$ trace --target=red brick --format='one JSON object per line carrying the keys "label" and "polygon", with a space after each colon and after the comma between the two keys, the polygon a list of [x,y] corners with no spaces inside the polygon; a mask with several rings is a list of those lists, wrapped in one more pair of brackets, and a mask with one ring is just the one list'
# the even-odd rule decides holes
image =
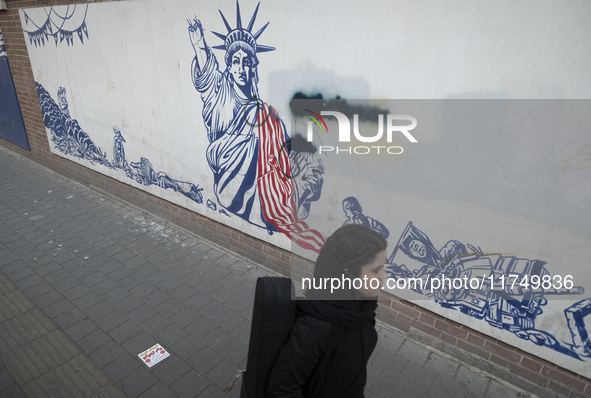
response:
{"label": "red brick", "polygon": [[490,357],[490,353],[486,350],[480,347],[475,346],[463,340],[458,340],[456,345],[460,348],[477,355],[483,358],[487,359]]}
{"label": "red brick", "polygon": [[521,365],[530,370],[536,372],[540,372],[542,368],[542,364],[538,361],[533,360],[525,356],[523,356],[521,360]]}
{"label": "red brick", "polygon": [[466,339],[469,342],[475,345],[482,347],[484,347],[485,341],[487,341],[483,338],[477,335],[472,332],[469,332]]}
{"label": "red brick", "polygon": [[499,357],[495,355],[491,355],[490,360],[504,367],[508,367],[510,362],[503,358]]}
{"label": "red brick", "polygon": [[579,392],[583,392],[587,386],[589,382],[585,382],[581,380],[578,376],[565,370],[560,369],[544,365],[542,369],[541,374],[549,379],[554,380],[562,384],[570,386],[573,389]]}
{"label": "red brick", "polygon": [[553,380],[550,380],[548,384],[548,388],[553,391],[561,394],[567,397],[570,391],[570,388],[561,384],[558,383]]}
{"label": "red brick", "polygon": [[512,372],[525,378],[543,387],[545,387],[548,382],[548,379],[538,372],[533,372],[515,363],[510,363],[509,368]]}
{"label": "red brick", "polygon": [[419,320],[423,323],[432,326],[434,326],[437,318],[424,311],[422,312],[421,312],[419,316]]}
{"label": "red brick", "polygon": [[411,326],[424,332],[428,334],[436,337],[440,337],[442,332],[438,329],[434,327],[424,324],[416,320],[412,320],[411,322]]}
{"label": "red brick", "polygon": [[488,339],[485,343],[484,348],[492,354],[494,354],[511,362],[520,363],[521,355],[512,349],[501,346],[499,344],[491,342]]}
{"label": "red brick", "polygon": [[441,336],[440,336],[443,341],[449,344],[456,346],[458,341],[457,338],[451,335],[444,333],[442,333]]}
{"label": "red brick", "polygon": [[458,337],[464,339],[467,333],[459,327],[459,325],[451,322],[442,318],[436,320],[435,327],[447,333]]}
{"label": "red brick", "polygon": [[420,312],[406,303],[399,300],[394,300],[392,303],[392,307],[401,313],[403,313],[412,318],[418,318],[420,314]]}

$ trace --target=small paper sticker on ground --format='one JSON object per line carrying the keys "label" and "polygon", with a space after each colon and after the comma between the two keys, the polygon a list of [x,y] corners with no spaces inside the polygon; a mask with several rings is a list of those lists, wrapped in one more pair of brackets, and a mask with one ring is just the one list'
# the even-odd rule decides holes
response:
{"label": "small paper sticker on ground", "polygon": [[170,355],[160,344],[156,344],[138,355],[143,362],[149,367],[151,367],[168,357]]}

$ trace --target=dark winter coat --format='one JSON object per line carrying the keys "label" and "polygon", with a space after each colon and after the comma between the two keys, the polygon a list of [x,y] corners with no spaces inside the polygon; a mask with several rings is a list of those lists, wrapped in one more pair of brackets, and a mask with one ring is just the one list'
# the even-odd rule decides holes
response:
{"label": "dark winter coat", "polygon": [[366,381],[366,365],[377,343],[377,333],[375,329],[375,311],[377,304],[376,300],[356,301],[310,301],[298,301],[296,318],[290,339],[279,355],[270,377],[268,388],[269,397],[278,398],[363,398]]}

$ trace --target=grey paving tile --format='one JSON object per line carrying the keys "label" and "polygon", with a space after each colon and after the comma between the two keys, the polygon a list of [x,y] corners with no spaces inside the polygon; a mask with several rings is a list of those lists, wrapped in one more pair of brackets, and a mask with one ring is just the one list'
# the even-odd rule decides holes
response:
{"label": "grey paving tile", "polygon": [[133,355],[137,355],[143,352],[149,348],[153,346],[158,342],[152,334],[145,331],[140,331],[139,333],[131,337],[127,340],[120,344],[128,352]]}
{"label": "grey paving tile", "polygon": [[63,298],[53,303],[43,307],[45,313],[52,318],[55,318],[61,315],[70,310],[74,309],[76,307],[68,300]]}
{"label": "grey paving tile", "polygon": [[180,327],[184,328],[200,318],[200,315],[196,311],[189,307],[183,306],[181,309],[173,315],[168,318],[175,323]]}
{"label": "grey paving tile", "polygon": [[194,336],[198,338],[204,338],[218,327],[210,320],[204,317],[200,317],[184,329]]}
{"label": "grey paving tile", "polygon": [[104,295],[103,299],[111,304],[113,304],[121,300],[122,299],[131,295],[131,292],[121,287],[117,287],[106,294]]}
{"label": "grey paving tile", "polygon": [[172,351],[179,357],[186,361],[188,360],[200,351],[203,347],[203,342],[199,339],[191,335],[186,335],[173,344],[169,346],[170,350]]}
{"label": "grey paving tile", "polygon": [[162,321],[166,324],[170,323],[165,320],[168,319],[159,312],[150,306],[145,304],[134,308],[125,315],[137,323],[143,326],[145,321],[149,322],[153,324],[153,321],[150,322],[150,319],[155,317],[159,320],[164,320]]}
{"label": "grey paving tile", "polygon": [[[147,390],[138,397],[143,398],[175,398],[178,396],[176,392],[169,388],[168,385],[162,382],[158,382],[154,384]],[[204,397],[209,397],[208,395],[204,395]]]}
{"label": "grey paving tile", "polygon": [[166,328],[155,334],[155,338],[165,346],[172,346],[179,341],[184,338],[188,336],[188,332],[182,328],[175,324],[169,324]]}
{"label": "grey paving tile", "polygon": [[101,297],[91,291],[90,291],[79,297],[75,299],[71,302],[76,305],[79,309],[85,312],[88,309],[95,306],[97,303],[101,302]]}
{"label": "grey paving tile", "polygon": [[122,379],[119,384],[125,393],[132,397],[136,397],[150,388],[154,384],[158,381],[157,377],[145,367],[140,367],[130,374]]}
{"label": "grey paving tile", "polygon": [[464,397],[468,392],[460,385],[444,379],[437,377],[427,392],[427,396],[434,398]]}
{"label": "grey paving tile", "polygon": [[469,369],[464,366],[460,366],[455,377],[454,382],[461,386],[467,390],[483,397],[490,381],[489,377],[484,376]]}
{"label": "grey paving tile", "polygon": [[104,369],[104,367],[114,361],[126,352],[120,345],[120,344],[111,339],[109,335],[109,341],[105,344],[101,345],[89,354],[90,358],[99,366]]}
{"label": "grey paving tile", "polygon": [[140,299],[132,295],[130,295],[112,304],[115,309],[124,314],[128,314],[139,307],[145,306],[145,303]]}
{"label": "grey paving tile", "polygon": [[169,386],[173,384],[190,371],[193,369],[186,362],[172,352],[171,356],[159,363],[154,366],[152,372],[163,382]]}
{"label": "grey paving tile", "polygon": [[[90,287],[94,292],[101,296],[105,295],[105,294],[120,286],[115,281],[108,279],[104,279],[99,282]],[[104,274],[100,273],[103,277],[104,278]]]}
{"label": "grey paving tile", "polygon": [[117,311],[114,311],[95,321],[100,328],[106,331],[109,331],[126,322],[129,320],[126,316]]}
{"label": "grey paving tile", "polygon": [[138,326],[134,321],[129,320],[107,331],[107,335],[108,334],[116,341],[120,344],[134,336],[138,335],[142,330],[140,326]]}
{"label": "grey paving tile", "polygon": [[451,382],[454,378],[459,368],[459,363],[454,359],[442,356],[435,353],[431,353],[429,357],[423,366],[423,368],[437,374],[439,378],[445,381]]}
{"label": "grey paving tile", "polygon": [[193,398],[197,396],[203,392],[211,383],[209,380],[194,370],[192,370],[184,375],[171,386],[174,391],[178,394],[179,398]]}
{"label": "grey paving tile", "polygon": [[58,326],[62,329],[66,329],[71,326],[87,318],[85,314],[78,309],[77,308],[73,308],[60,315],[53,319]]}
{"label": "grey paving tile", "polygon": [[98,329],[93,331],[89,334],[82,338],[76,341],[80,347],[85,353],[89,354],[101,347],[112,341],[112,338],[102,330]]}
{"label": "grey paving tile", "polygon": [[97,320],[107,316],[115,311],[115,308],[110,304],[105,301],[98,300],[93,302],[93,305],[88,308],[86,308],[82,311],[92,320]]}
{"label": "grey paving tile", "polygon": [[405,381],[416,381],[418,382],[412,385],[413,388],[420,391],[424,393],[429,389],[435,378],[436,374],[422,368],[413,362],[409,362],[404,368],[401,373],[399,379]]}
{"label": "grey paving tile", "polygon": [[207,378],[209,379],[217,386],[221,389],[225,389],[232,380],[233,380],[237,370],[239,370],[238,365],[232,362],[225,358],[223,358],[216,366],[206,373]]}
{"label": "grey paving tile", "polygon": [[233,341],[236,337],[220,328],[216,328],[205,337],[201,339],[201,341],[211,347],[216,351],[220,351]]}
{"label": "grey paving tile", "polygon": [[139,323],[140,327],[145,331],[155,336],[160,333],[171,325],[171,322],[165,317],[159,313]]}
{"label": "grey paving tile", "polygon": [[173,316],[182,309],[186,307],[182,302],[172,296],[170,299],[159,305],[154,308],[168,318]]}
{"label": "grey paving tile", "polygon": [[103,367],[104,372],[114,381],[119,382],[132,373],[141,367],[144,366],[139,358],[132,355],[126,352],[124,353]]}
{"label": "grey paving tile", "polygon": [[418,364],[421,367],[429,357],[430,351],[426,348],[412,341],[407,339],[403,343],[396,353],[411,362]]}
{"label": "grey paving tile", "polygon": [[87,336],[98,329],[98,326],[90,319],[86,318],[69,327],[64,330],[69,337],[76,342],[83,338]]}
{"label": "grey paving tile", "polygon": [[498,398],[523,397],[523,394],[510,387],[507,385],[495,380],[491,380],[484,396],[486,398]]}
{"label": "grey paving tile", "polygon": [[0,389],[0,393],[2,397],[13,398],[29,398],[23,389],[18,384],[14,384],[1,391]]}

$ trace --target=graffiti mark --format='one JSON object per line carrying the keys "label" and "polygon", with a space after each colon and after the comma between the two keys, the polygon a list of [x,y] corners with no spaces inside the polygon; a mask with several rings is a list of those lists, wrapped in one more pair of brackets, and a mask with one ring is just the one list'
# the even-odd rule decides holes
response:
{"label": "graffiti mark", "polygon": [[569,170],[590,169],[591,167],[591,145],[585,145],[572,157],[563,161],[559,165],[559,167]]}

